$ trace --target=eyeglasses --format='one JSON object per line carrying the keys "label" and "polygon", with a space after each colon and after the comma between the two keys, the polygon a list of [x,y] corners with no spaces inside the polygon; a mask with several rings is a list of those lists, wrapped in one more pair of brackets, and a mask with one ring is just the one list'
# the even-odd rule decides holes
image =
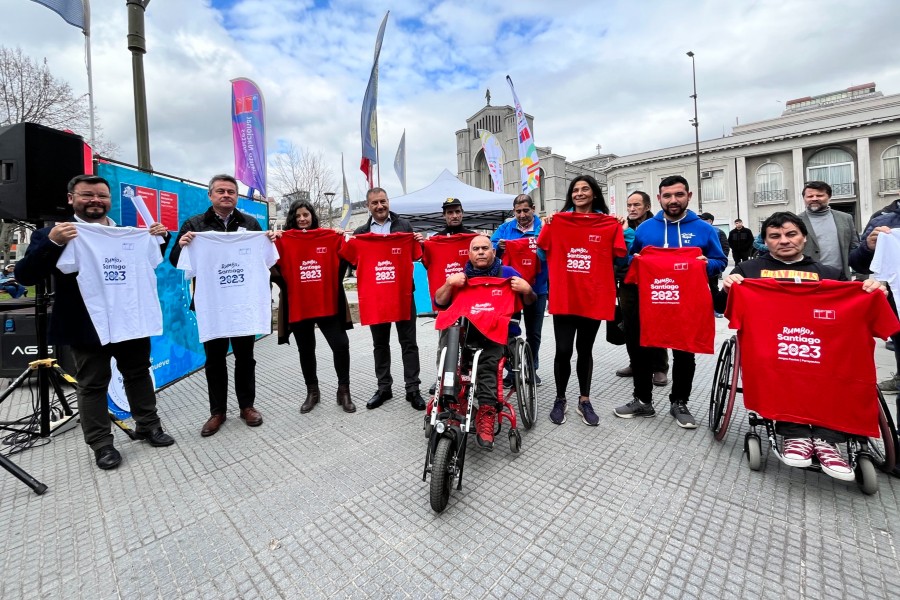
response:
{"label": "eyeglasses", "polygon": [[98,194],[90,192],[75,192],[72,194],[79,196],[83,198],[91,199],[110,200],[111,198],[110,194]]}

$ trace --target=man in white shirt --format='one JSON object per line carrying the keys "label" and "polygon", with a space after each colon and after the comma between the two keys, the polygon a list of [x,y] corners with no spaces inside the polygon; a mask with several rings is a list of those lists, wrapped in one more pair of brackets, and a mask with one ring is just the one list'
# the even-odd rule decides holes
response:
{"label": "man in white shirt", "polygon": [[[111,205],[110,189],[107,180],[93,175],[78,175],[70,181],[68,187],[68,201],[74,211],[73,221],[60,223],[34,232],[26,254],[16,265],[16,277],[23,284],[32,285],[52,274],[55,299],[49,334],[50,342],[58,346],[70,345],[75,360],[78,404],[85,442],[94,450],[96,465],[102,469],[115,469],[121,462],[121,455],[114,446],[106,395],[111,376],[111,358],[115,358],[123,380],[126,395],[136,424],[136,436],[157,447],[173,445],[174,439],[163,431],[157,413],[156,398],[150,372],[150,338],[144,337],[114,343],[102,344],[90,317],[74,273],[64,274],[55,267],[67,244],[78,236],[75,223],[92,223],[113,227],[117,226],[107,215]],[[150,227],[150,234],[164,237],[161,252],[165,249],[169,235],[162,223],[153,223]]]}
{"label": "man in white shirt", "polygon": [[[216,434],[226,419],[228,387],[228,376],[226,358],[230,343],[235,359],[235,388],[240,410],[240,418],[253,428],[262,424],[262,417],[255,407],[255,364],[254,354],[255,334],[213,339],[203,342],[206,355],[205,372],[207,382],[211,415],[201,429],[201,436],[206,437]],[[236,178],[226,174],[212,176],[207,190],[212,206],[205,212],[191,217],[183,223],[170,256],[170,263],[176,268],[183,248],[190,244],[197,232],[212,231],[224,232],[263,231],[256,219],[245,215],[237,209],[238,189]],[[272,242],[276,238],[275,233],[270,231],[266,234]]]}

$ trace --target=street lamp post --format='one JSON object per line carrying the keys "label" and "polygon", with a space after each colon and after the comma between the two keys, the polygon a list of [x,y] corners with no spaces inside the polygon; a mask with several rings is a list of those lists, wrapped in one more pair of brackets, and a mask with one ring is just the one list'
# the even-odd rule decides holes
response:
{"label": "street lamp post", "polygon": [[696,192],[698,203],[698,212],[702,212],[702,197],[701,190],[702,186],[701,179],[700,155],[698,114],[697,101],[696,70],[694,54],[691,50],[686,53],[692,60],[693,86],[693,95],[691,97],[694,103],[694,112],[693,125],[695,129],[695,151],[696,157],[697,187]]}
{"label": "street lamp post", "polygon": [[335,192],[324,192],[323,196],[324,195],[327,201],[328,205],[328,209],[329,223],[332,223],[333,219],[333,208],[332,204],[336,194]]}

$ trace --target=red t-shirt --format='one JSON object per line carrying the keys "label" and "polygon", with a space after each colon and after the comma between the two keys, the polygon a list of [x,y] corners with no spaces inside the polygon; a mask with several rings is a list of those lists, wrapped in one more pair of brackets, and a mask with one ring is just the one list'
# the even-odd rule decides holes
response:
{"label": "red t-shirt", "polygon": [[815,425],[857,435],[878,437],[879,433],[873,337],[886,338],[900,330],[900,325],[882,292],[864,293],[859,282],[842,282],[827,280],[815,283],[798,283],[759,279],[745,280],[740,284],[731,285],[726,312],[730,327],[737,329],[740,345],[744,403],[747,409],[755,411],[765,418]]}
{"label": "red t-shirt", "polygon": [[537,275],[541,270],[541,265],[536,253],[537,247],[537,236],[530,235],[525,237],[513,240],[506,240],[505,245],[505,249],[502,258],[502,264],[510,266],[518,271],[521,275],[530,285],[534,285]]}
{"label": "red t-shirt", "polygon": [[624,257],[627,251],[621,224],[613,217],[598,213],[581,213],[568,212],[555,214],[551,223],[543,225],[536,244],[546,252],[549,275],[552,291],[549,296],[549,313],[555,314],[579,315],[598,320],[613,320],[615,315],[616,288],[613,269],[613,257]]}
{"label": "red t-shirt", "polygon": [[509,322],[513,314],[523,308],[519,295],[512,290],[509,278],[479,277],[468,280],[467,284],[456,291],[449,307],[438,314],[435,325],[437,329],[444,329],[450,326],[460,317],[465,317],[487,338],[499,344],[507,343]]}
{"label": "red t-shirt", "polygon": [[329,229],[316,229],[312,230],[287,230],[275,242],[280,258],[277,263],[287,286],[288,296],[288,317],[291,324],[302,320],[335,315],[338,311],[338,287],[340,283],[338,278],[340,261],[339,250],[343,242],[343,235]]}
{"label": "red t-shirt", "polygon": [[341,247],[340,256],[357,267],[357,278],[360,318],[361,325],[396,322],[410,319],[413,287],[413,261],[422,257],[421,245],[415,241],[413,233],[380,234],[366,233],[354,236]]}
{"label": "red t-shirt", "polygon": [[705,261],[696,259],[703,254],[699,247],[668,248],[644,247],[632,262],[624,282],[638,284],[640,331],[640,346],[670,348],[688,352],[710,354],[714,353],[715,322]]}
{"label": "red t-shirt", "polygon": [[434,308],[433,300],[435,293],[446,281],[451,274],[462,272],[468,259],[468,251],[471,240],[478,234],[468,234],[463,233],[446,236],[434,236],[425,241],[422,262],[426,269],[428,277],[430,297]]}

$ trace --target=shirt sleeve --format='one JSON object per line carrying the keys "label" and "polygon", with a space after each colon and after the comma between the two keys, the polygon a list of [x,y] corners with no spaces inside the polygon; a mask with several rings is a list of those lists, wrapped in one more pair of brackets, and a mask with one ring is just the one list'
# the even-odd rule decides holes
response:
{"label": "shirt sleeve", "polygon": [[56,264],[57,269],[64,273],[68,274],[77,273],[79,269],[78,260],[78,250],[79,242],[78,237],[69,241],[66,245]]}
{"label": "shirt sleeve", "polygon": [[184,271],[184,278],[191,279],[196,277],[196,273],[192,263],[192,255],[193,251],[192,247],[200,239],[195,237],[192,243],[183,247],[177,263],[177,268]]}
{"label": "shirt sleeve", "polygon": [[416,242],[412,234],[407,234],[410,236],[411,242],[412,260],[415,261],[421,259],[423,255],[422,246],[420,243]]}
{"label": "shirt sleeve", "polygon": [[871,297],[870,301],[872,305],[868,313],[869,317],[868,321],[872,327],[872,333],[874,337],[886,339],[900,330],[900,322],[889,304],[885,295],[881,291],[876,291],[866,294]]}
{"label": "shirt sleeve", "polygon": [[739,330],[741,329],[743,319],[744,297],[748,291],[745,283],[732,285],[727,296],[727,302],[724,315],[729,320],[729,328]]}
{"label": "shirt sleeve", "polygon": [[[628,246],[624,236],[624,232],[621,224],[617,223],[616,232],[615,230],[613,245],[613,253],[614,257],[625,257],[628,252]],[[633,242],[633,233],[631,242]]]}
{"label": "shirt sleeve", "polygon": [[159,245],[157,242],[158,236],[149,235],[149,231],[145,233],[142,232],[138,234],[144,236],[144,242],[146,249],[148,262],[152,268],[156,268],[163,260],[162,255],[159,250]]}
{"label": "shirt sleeve", "polygon": [[355,266],[358,264],[358,242],[356,242],[355,238],[351,237],[349,240],[345,240],[341,245],[339,251],[339,256],[351,264]]}
{"label": "shirt sleeve", "polygon": [[268,239],[268,238],[264,232],[265,241],[263,246],[264,252],[264,258],[265,264],[269,269],[276,264],[280,256],[274,242]]}

